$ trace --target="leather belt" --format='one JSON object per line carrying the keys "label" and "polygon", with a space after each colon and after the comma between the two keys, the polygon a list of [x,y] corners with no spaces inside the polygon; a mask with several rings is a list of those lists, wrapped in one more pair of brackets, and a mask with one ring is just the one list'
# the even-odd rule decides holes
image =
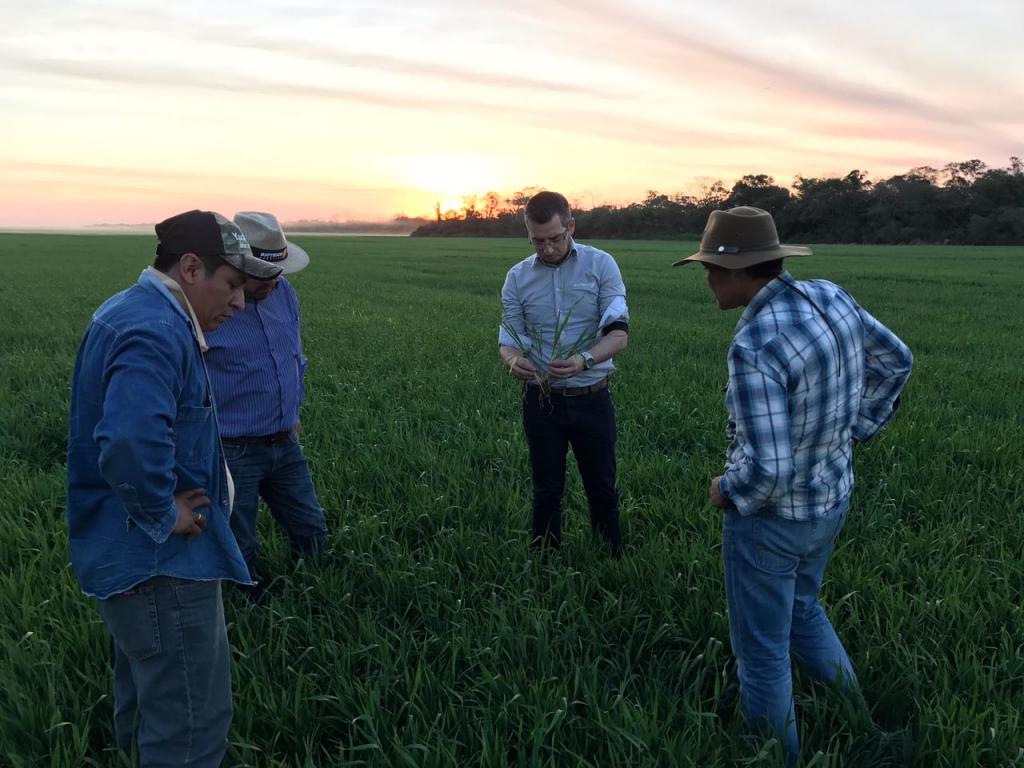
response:
{"label": "leather belt", "polygon": [[292,433],[291,429],[267,435],[259,436],[243,436],[227,438],[223,438],[222,442],[226,443],[270,445],[286,441]]}
{"label": "leather belt", "polygon": [[[556,396],[572,397],[584,395],[597,392],[608,388],[608,377],[598,382],[589,386],[557,388],[552,386],[549,391],[549,395]],[[539,385],[533,384],[526,385],[533,389],[540,389]]]}

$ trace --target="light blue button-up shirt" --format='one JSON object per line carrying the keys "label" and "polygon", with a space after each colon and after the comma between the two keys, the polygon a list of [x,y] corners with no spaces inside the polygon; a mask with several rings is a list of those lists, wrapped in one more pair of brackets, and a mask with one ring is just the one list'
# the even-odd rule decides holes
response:
{"label": "light blue button-up shirt", "polygon": [[[519,350],[544,371],[552,359],[566,358],[571,350],[576,353],[590,349],[600,338],[603,330],[615,322],[629,322],[625,287],[618,266],[610,254],[588,245],[571,242],[568,256],[558,265],[545,264],[535,253],[509,269],[502,291],[503,314],[499,334],[499,344]],[[552,382],[554,388],[587,386],[599,382],[616,369],[610,358],[572,377]]]}

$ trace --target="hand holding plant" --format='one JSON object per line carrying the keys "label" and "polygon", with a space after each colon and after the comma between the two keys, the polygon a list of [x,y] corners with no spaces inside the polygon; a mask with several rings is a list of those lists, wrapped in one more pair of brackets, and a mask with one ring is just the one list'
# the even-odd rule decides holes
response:
{"label": "hand holding plant", "polygon": [[543,355],[532,356],[531,352],[543,350],[544,340],[538,328],[528,329],[530,344],[526,343],[512,323],[503,322],[502,327],[515,343],[520,354],[512,360],[509,369],[510,374],[522,381],[535,383],[539,386],[545,399],[549,394],[551,387],[551,379],[566,379],[582,371],[581,361],[576,360],[580,353],[586,350],[595,340],[595,334],[584,332],[570,344],[566,345],[563,335],[577,304],[575,304],[560,319],[556,327],[551,346],[551,352],[547,366],[542,362]]}
{"label": "hand holding plant", "polygon": [[516,355],[507,364],[510,375],[521,381],[529,382],[538,380],[538,371],[535,365],[524,355]]}
{"label": "hand holding plant", "polygon": [[564,359],[551,360],[548,367],[548,371],[551,378],[556,379],[563,379],[572,377],[583,370],[582,358],[580,354],[576,353]]}

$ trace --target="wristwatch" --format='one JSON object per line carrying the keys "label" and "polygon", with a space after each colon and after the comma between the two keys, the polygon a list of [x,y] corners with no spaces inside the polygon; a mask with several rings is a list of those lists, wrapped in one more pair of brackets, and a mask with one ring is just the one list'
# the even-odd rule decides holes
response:
{"label": "wristwatch", "polygon": [[583,363],[583,369],[588,370],[592,368],[595,363],[594,359],[590,353],[586,351],[580,353]]}

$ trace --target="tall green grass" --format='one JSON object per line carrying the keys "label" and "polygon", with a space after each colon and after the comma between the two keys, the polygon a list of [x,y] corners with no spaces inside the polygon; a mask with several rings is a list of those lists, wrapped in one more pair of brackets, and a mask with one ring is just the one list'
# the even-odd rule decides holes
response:
{"label": "tall green grass", "polygon": [[[278,532],[264,526],[268,562],[279,575],[268,605],[254,609],[227,589],[236,712],[228,764],[257,766],[390,765],[425,766],[708,766],[776,764],[777,746],[747,740],[739,717],[720,566],[720,515],[705,501],[708,478],[720,471],[723,451],[725,354],[738,313],[716,310],[698,269],[667,267],[693,244],[597,242],[617,256],[629,293],[631,336],[612,385],[620,432],[619,463],[627,556],[613,562],[590,537],[581,485],[570,470],[564,550],[546,562],[527,554],[530,482],[519,409],[520,391],[497,360],[498,293],[507,268],[528,252],[526,241],[297,238],[312,255],[312,266],[292,279],[302,303],[308,375],[303,437],[332,529],[328,562],[320,569],[293,566]],[[828,277],[842,284],[913,347],[916,367],[897,418],[877,442],[859,449],[853,510],[828,572],[824,599],[856,666],[880,734],[855,723],[832,691],[800,681],[797,699],[805,761],[814,766],[1024,766],[1024,620],[1020,611],[1024,581],[1024,453],[1022,447],[1024,249],[831,246],[790,265],[797,278]],[[3,319],[0,334],[0,765],[119,765],[113,745],[107,639],[94,606],[79,593],[68,563],[64,513],[64,458],[69,381],[77,346],[93,308],[132,281],[151,258],[153,240],[133,237],[0,235]]]}

